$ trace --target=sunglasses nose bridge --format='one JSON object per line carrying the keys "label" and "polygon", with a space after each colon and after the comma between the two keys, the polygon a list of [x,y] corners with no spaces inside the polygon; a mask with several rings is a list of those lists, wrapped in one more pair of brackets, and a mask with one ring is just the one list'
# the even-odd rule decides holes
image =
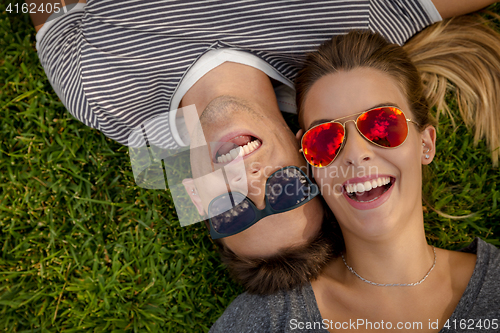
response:
{"label": "sunglasses nose bridge", "polygon": [[354,122],[352,123],[356,124],[356,120],[352,119],[346,121],[342,124],[345,128],[347,126],[345,125],[349,122]]}
{"label": "sunglasses nose bridge", "polygon": [[356,121],[351,119],[346,121],[342,124],[344,128],[345,133],[344,144],[348,138],[348,133],[349,131],[347,129],[347,123],[352,122],[353,122],[354,126],[355,127],[350,129],[352,130],[356,129],[359,133],[359,129],[357,128]]}
{"label": "sunglasses nose bridge", "polygon": [[356,124],[356,120],[351,119],[342,123],[342,125],[344,129],[345,134],[344,141],[344,145],[348,137],[347,123],[351,122],[355,123],[354,124],[355,129],[359,132],[359,130]]}
{"label": "sunglasses nose bridge", "polygon": [[259,210],[265,209],[265,197],[266,183],[266,179],[262,171],[255,174],[248,175],[248,189],[247,196]]}
{"label": "sunglasses nose bridge", "polygon": [[259,187],[259,189],[255,192],[252,194],[249,193],[249,199],[253,202],[257,209],[262,210],[264,209],[266,205],[265,198],[265,187]]}
{"label": "sunglasses nose bridge", "polygon": [[[343,162],[348,165],[358,165],[365,161],[370,160],[372,152],[370,144],[361,133],[359,129],[355,120],[349,120],[344,123],[344,127],[346,131],[344,142],[342,150],[338,155],[342,154],[341,158]],[[349,126],[351,130],[347,130],[347,123],[353,121],[353,127]]]}

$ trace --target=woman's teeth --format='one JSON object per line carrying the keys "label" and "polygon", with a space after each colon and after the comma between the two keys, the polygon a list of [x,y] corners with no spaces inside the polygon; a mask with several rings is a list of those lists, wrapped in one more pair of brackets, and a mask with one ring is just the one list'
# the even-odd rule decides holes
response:
{"label": "woman's teeth", "polygon": [[366,181],[362,183],[350,184],[345,185],[346,190],[349,194],[356,193],[362,193],[366,191],[369,191],[375,188],[386,185],[386,184],[390,183],[390,177],[378,177],[380,178],[369,180],[371,181]]}
{"label": "woman's teeth", "polygon": [[243,146],[237,147],[231,150],[226,154],[218,157],[217,160],[218,163],[225,163],[233,161],[237,156],[244,156],[251,153],[261,145],[259,140],[257,138],[256,140],[249,142],[245,145]]}

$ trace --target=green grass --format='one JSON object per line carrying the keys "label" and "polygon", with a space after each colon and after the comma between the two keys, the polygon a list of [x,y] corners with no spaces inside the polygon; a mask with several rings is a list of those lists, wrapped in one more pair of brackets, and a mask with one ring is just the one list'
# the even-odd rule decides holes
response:
{"label": "green grass", "polygon": [[[128,149],[110,140],[71,117],[61,104],[47,80],[36,55],[34,33],[28,16],[7,14],[3,1],[0,5],[0,227],[0,329],[5,332],[206,332],[227,306],[242,289],[230,280],[204,227],[200,224],[183,228],[178,225],[169,191],[145,190],[136,186],[128,157]],[[445,117],[441,117],[436,159],[430,167],[431,180],[425,184],[425,191],[435,207],[450,215],[476,214],[465,220],[450,220],[430,211],[425,214],[427,235],[431,243],[440,247],[454,249],[465,245],[477,235],[496,245],[500,245],[500,177],[499,170],[491,167],[490,155],[483,142],[474,148],[471,134],[462,125],[454,129]]]}
{"label": "green grass", "polygon": [[145,331],[206,332],[231,301],[243,289],[231,282],[205,229],[201,224],[183,228],[178,225],[169,191],[145,190],[136,186],[128,157],[128,149],[106,138],[97,131],[86,127],[70,116],[58,99],[46,78],[35,51],[34,31],[28,16],[9,15],[2,6],[0,20],[0,135],[2,139],[0,145],[0,330],[7,332],[82,332]]}

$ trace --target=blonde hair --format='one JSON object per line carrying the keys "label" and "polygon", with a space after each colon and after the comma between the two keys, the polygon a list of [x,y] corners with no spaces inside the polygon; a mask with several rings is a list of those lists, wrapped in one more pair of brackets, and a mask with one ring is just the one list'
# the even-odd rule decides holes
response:
{"label": "blonde hair", "polygon": [[411,110],[415,121],[419,124],[419,128],[423,129],[434,122],[430,115],[427,101],[424,94],[424,87],[421,81],[420,74],[406,52],[400,46],[390,43],[379,34],[368,31],[352,31],[347,34],[336,36],[321,45],[316,52],[308,54],[304,66],[299,72],[295,80],[296,94],[300,125],[304,129],[303,116],[303,108],[306,97],[312,85],[323,76],[341,71],[348,71],[362,67],[375,69],[387,74],[399,84]]}
{"label": "blonde hair", "polygon": [[[451,91],[455,92],[460,114],[464,122],[469,128],[475,127],[474,144],[484,137],[491,150],[493,166],[498,166],[500,149],[500,34],[487,24],[490,22],[478,14],[450,19],[434,24],[416,35],[402,48],[387,42],[379,35],[368,32],[351,32],[346,35],[337,36],[321,45],[317,51],[308,55],[305,65],[296,78],[297,104],[299,111],[299,123],[303,129],[302,109],[305,98],[312,85],[323,76],[341,70],[349,70],[359,67],[368,67],[380,70],[392,76],[402,87],[414,115],[421,129],[434,122],[428,110],[435,105],[438,111],[437,116],[444,112],[449,114],[454,124],[453,116],[445,100],[447,92]],[[497,14],[489,13],[493,18],[500,19]]]}
{"label": "blonde hair", "polygon": [[[484,138],[491,151],[493,165],[497,167],[500,154],[500,33],[490,26],[491,22],[477,14],[449,19],[432,25],[416,35],[403,46],[405,50],[421,75],[425,95],[430,107],[436,106],[437,110],[436,119],[443,113],[448,114],[455,126],[453,115],[445,100],[447,93],[451,92],[455,93],[459,111],[465,125],[469,128],[474,127],[474,144]],[[488,12],[488,14],[498,20],[500,18],[497,14]]]}

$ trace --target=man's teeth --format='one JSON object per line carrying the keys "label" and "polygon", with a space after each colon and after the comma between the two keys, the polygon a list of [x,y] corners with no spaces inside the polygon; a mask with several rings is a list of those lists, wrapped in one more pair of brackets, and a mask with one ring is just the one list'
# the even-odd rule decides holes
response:
{"label": "man's teeth", "polygon": [[369,180],[371,181],[366,181],[362,183],[348,184],[345,186],[348,193],[362,193],[387,184],[390,183],[390,177],[378,177],[380,178]]}
{"label": "man's teeth", "polygon": [[217,160],[218,163],[225,163],[230,162],[236,158],[238,156],[243,156],[249,154],[259,147],[260,146],[260,142],[257,138],[256,140],[250,142],[243,146],[237,147],[233,149],[226,154],[218,157]]}

